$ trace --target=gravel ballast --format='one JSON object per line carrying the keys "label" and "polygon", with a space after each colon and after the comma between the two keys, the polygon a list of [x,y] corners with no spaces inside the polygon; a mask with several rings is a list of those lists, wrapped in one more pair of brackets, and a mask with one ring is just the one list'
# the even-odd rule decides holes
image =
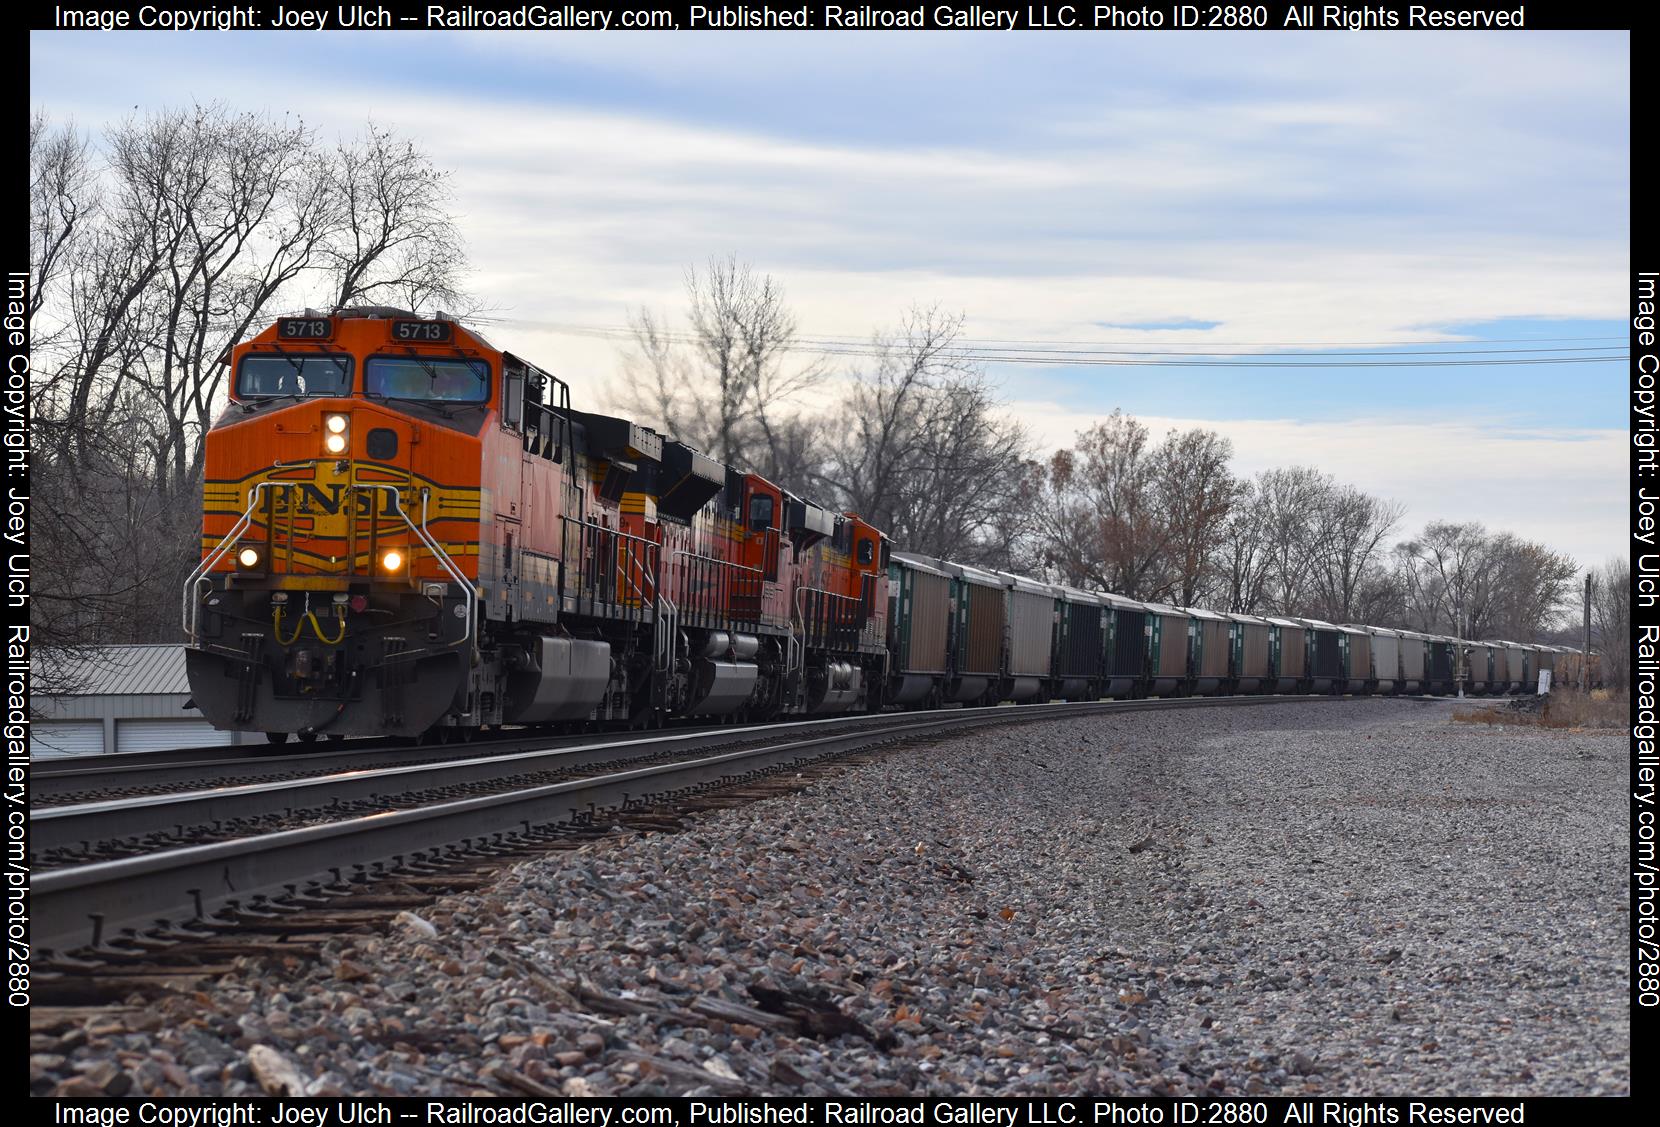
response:
{"label": "gravel ballast", "polygon": [[848,1094],[1622,1094],[1630,1092],[1624,734],[1456,724],[1446,702],[1345,700],[1034,723],[897,749],[786,796],[698,816],[684,832],[619,835],[503,870],[491,887],[445,897],[371,933],[326,939],[321,957],[247,956],[213,986],[31,1038],[33,1090],[61,1094]]}

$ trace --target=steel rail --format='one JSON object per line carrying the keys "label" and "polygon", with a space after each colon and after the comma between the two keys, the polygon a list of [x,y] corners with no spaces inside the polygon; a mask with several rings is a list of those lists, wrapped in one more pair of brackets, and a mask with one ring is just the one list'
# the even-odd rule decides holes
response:
{"label": "steel rail", "polygon": [[[150,753],[129,753],[76,758],[75,765],[56,770],[47,765],[70,764],[70,759],[47,760],[30,770],[31,799],[52,799],[64,794],[121,787],[144,787],[196,783],[203,789],[238,779],[301,772],[315,776],[346,771],[458,761],[463,759],[641,740],[645,734],[638,731],[568,735],[516,732],[464,744],[438,745],[392,745],[369,739],[311,746],[313,750],[280,755],[258,753],[228,758],[207,758],[210,753],[234,750],[221,747]],[[700,726],[686,730],[686,735],[718,730],[734,738],[741,728]],[[203,758],[187,758],[192,752]],[[142,755],[147,761],[131,761]],[[252,750],[262,745],[245,745]]]}
{"label": "steel rail", "polygon": [[[654,731],[624,730],[563,735],[528,728],[485,734],[470,743],[416,745],[369,737],[302,745],[274,755],[275,745],[250,744],[50,758],[30,767],[30,794],[32,800],[51,799],[64,794],[116,787],[144,787],[196,782],[207,788],[220,781],[301,771],[314,775],[382,767],[412,766],[581,746],[667,740],[717,732],[733,743],[744,738],[747,732],[779,731],[792,726],[869,723],[896,717],[897,713],[845,714],[755,725],[696,723]],[[408,761],[417,756],[430,757],[413,764]]]}
{"label": "steel rail", "polygon": [[947,714],[901,714],[901,722],[875,728],[788,740],[766,746],[491,795],[115,860],[83,864],[38,875],[31,889],[32,940],[48,954],[66,954],[122,933],[163,936],[182,925],[223,912],[258,912],[268,898],[320,893],[327,884],[339,884],[343,868],[444,859],[476,847],[502,843],[537,829],[588,822],[595,811],[623,809],[685,791],[728,784],[753,775],[874,744],[962,729],[1100,714],[1349,699],[1350,697],[1206,697],[1087,703],[1055,707],[952,710]]}
{"label": "steel rail", "polygon": [[[136,788],[198,782],[201,790],[239,778],[259,778],[302,770],[312,776],[382,767],[415,766],[489,756],[504,758],[513,754],[592,745],[669,741],[713,732],[733,743],[760,734],[843,725],[878,724],[902,716],[965,715],[963,708],[951,708],[900,713],[857,713],[779,720],[765,725],[691,724],[649,732],[621,731],[561,736],[527,729],[487,735],[470,744],[432,745],[391,744],[372,738],[302,745],[283,754],[271,754],[271,744],[110,754],[45,760],[30,769],[30,794],[34,800],[51,799],[63,794],[123,786]],[[1041,708],[1066,709],[1099,702],[1055,702],[1038,705],[999,705],[1002,710]],[[407,762],[415,756],[429,757],[416,764]],[[227,757],[205,758],[215,753],[232,753]]]}
{"label": "steel rail", "polygon": [[[30,812],[30,855],[102,841],[130,838],[272,814],[277,811],[319,809],[340,801],[391,800],[416,792],[506,780],[517,776],[638,758],[668,751],[702,752],[720,746],[850,725],[862,738],[911,727],[920,715],[925,721],[936,714],[892,713],[867,716],[664,735],[506,754],[414,764],[395,764],[365,769],[361,765],[336,774],[55,806]],[[966,715],[960,710],[950,710],[954,720]]]}

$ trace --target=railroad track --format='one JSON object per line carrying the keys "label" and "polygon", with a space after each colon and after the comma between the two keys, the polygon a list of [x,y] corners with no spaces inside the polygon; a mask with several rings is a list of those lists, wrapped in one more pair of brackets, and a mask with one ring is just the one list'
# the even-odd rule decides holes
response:
{"label": "railroad track", "polygon": [[[354,739],[278,749],[272,745],[218,746],[49,759],[30,771],[31,806],[86,802],[199,789],[231,783],[277,782],[365,768],[418,765],[537,750],[639,740],[646,734],[636,731],[601,732],[562,736],[523,730],[480,735],[475,741],[445,745],[416,745],[376,739]],[[690,725],[654,735],[734,732],[733,725]]]}
{"label": "railroad track", "polygon": [[[1107,714],[1345,699],[1333,697],[1208,697],[891,714],[647,738],[437,764],[403,765],[308,779],[50,808],[31,814],[30,836],[45,864],[60,863],[35,877],[31,891],[32,934],[38,953],[66,968],[129,963],[175,947],[219,943],[228,929],[270,930],[278,922],[348,903],[384,880],[443,884],[443,873],[603,831],[613,822],[673,822],[676,804],[876,746],[975,728]],[[322,811],[307,824],[265,830],[254,824],[279,812]],[[136,842],[126,856],[100,857],[95,842]],[[193,827],[214,826],[208,840],[186,841]],[[539,773],[576,771],[577,777],[537,782]]]}

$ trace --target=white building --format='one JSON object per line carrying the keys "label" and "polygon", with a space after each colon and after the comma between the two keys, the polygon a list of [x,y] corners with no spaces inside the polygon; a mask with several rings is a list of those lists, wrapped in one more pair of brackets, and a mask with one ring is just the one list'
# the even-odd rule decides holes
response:
{"label": "white building", "polygon": [[31,757],[36,758],[266,742],[261,733],[231,733],[212,729],[196,710],[184,707],[190,696],[186,677],[184,648],[176,643],[105,646],[91,652],[85,665],[75,672],[76,692],[60,696],[36,697],[31,701],[38,715],[31,725]]}

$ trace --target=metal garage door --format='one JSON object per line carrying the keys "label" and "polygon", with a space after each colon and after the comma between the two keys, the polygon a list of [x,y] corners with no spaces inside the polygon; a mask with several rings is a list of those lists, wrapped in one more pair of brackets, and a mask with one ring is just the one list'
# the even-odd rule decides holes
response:
{"label": "metal garage door", "polygon": [[123,719],[116,722],[116,738],[117,750],[122,753],[210,746],[229,746],[234,734],[214,729],[201,719]]}
{"label": "metal garage door", "polygon": [[82,721],[37,721],[31,725],[30,753],[32,758],[45,758],[69,755],[97,755],[103,752],[103,723],[97,720]]}

